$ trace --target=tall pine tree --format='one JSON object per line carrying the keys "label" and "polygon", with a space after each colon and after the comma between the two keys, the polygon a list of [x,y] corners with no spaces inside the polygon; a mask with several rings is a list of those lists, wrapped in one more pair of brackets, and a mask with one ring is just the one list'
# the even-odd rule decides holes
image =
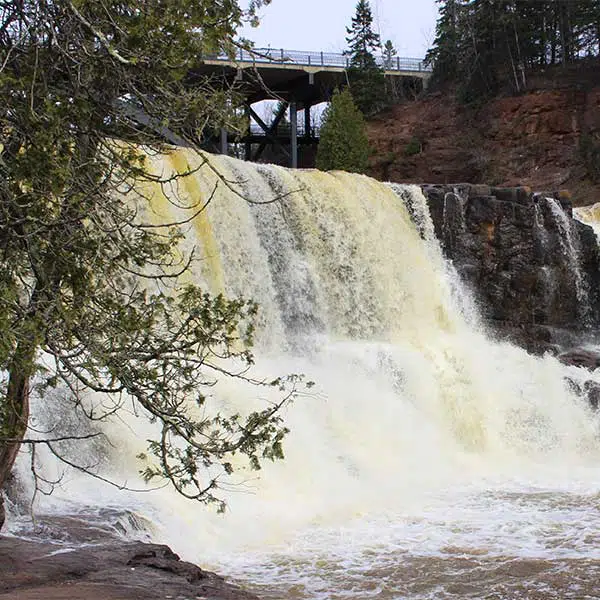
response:
{"label": "tall pine tree", "polygon": [[356,6],[356,11],[350,27],[346,29],[348,35],[346,39],[349,46],[346,54],[350,57],[348,75],[351,93],[355,103],[364,115],[369,116],[381,109],[385,104],[385,82],[383,70],[377,63],[375,55],[381,53],[381,45],[380,36],[373,31],[373,20],[372,11],[368,0],[359,0]]}
{"label": "tall pine tree", "polygon": [[439,4],[439,16],[434,44],[427,54],[426,61],[433,66],[433,84],[455,83],[464,100],[481,100],[502,90],[522,91],[526,86],[526,75],[528,70],[547,65],[566,65],[582,59],[600,56],[600,0],[479,0],[436,0]]}

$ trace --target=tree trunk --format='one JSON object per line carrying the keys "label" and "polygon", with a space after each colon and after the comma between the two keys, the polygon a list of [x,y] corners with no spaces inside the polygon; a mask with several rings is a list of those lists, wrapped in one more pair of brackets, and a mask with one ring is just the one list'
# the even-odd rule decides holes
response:
{"label": "tree trunk", "polygon": [[29,377],[19,367],[13,367],[10,374],[6,397],[5,413],[2,424],[2,429],[5,433],[7,440],[0,442],[0,489],[3,488],[10,474],[20,447],[20,441],[26,433],[29,414]]}
{"label": "tree trunk", "polygon": [[[26,433],[29,415],[29,375],[24,372],[25,365],[16,366],[13,362],[13,367],[10,372],[5,403],[5,409],[1,425],[1,429],[6,437],[5,441],[0,439],[0,531],[5,521],[5,510],[1,491],[4,487],[10,475],[20,448],[22,440]],[[29,360],[24,364],[30,364]],[[32,350],[28,352],[33,354]]]}
{"label": "tree trunk", "polygon": [[[0,407],[0,530],[4,521],[5,515],[1,494],[11,473],[13,467],[23,439],[26,433],[29,419],[29,383],[34,370],[34,361],[38,345],[34,324],[35,318],[30,321],[32,327],[23,337],[16,347],[8,372],[8,382],[5,396]],[[40,294],[36,288],[33,293],[29,313],[34,318]]]}

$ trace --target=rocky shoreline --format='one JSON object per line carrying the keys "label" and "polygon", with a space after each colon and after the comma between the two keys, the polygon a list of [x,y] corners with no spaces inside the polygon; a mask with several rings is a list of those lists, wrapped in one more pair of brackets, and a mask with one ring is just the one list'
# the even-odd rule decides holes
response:
{"label": "rocky shoreline", "polygon": [[168,546],[139,541],[127,541],[115,532],[119,530],[107,523],[106,516],[114,521],[115,514],[102,513],[101,517],[83,515],[40,518],[33,527],[13,535],[0,536],[0,600],[16,599],[25,600],[154,600],[170,598],[176,600],[259,600],[256,596],[226,582],[223,577],[181,560]]}

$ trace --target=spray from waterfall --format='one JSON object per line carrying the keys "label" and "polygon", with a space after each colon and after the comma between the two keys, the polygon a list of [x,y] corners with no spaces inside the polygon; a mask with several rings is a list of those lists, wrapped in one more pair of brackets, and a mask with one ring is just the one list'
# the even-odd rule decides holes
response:
{"label": "spray from waterfall", "polygon": [[[225,186],[205,167],[170,185],[153,189],[152,214],[171,223],[182,215],[168,196],[207,199],[216,191],[205,212],[186,230],[185,248],[198,252],[191,276],[212,293],[253,297],[260,305],[254,377],[260,378],[300,371],[316,383],[314,394],[287,407],[284,417],[291,431],[285,443],[286,460],[237,474],[229,483],[229,512],[224,516],[214,514],[165,488],[142,497],[110,490],[71,472],[46,508],[60,511],[67,501],[84,505],[98,502],[140,511],[154,523],[156,539],[166,542],[187,559],[221,569],[243,580],[276,587],[273,597],[324,598],[335,588],[343,598],[366,598],[385,577],[368,576],[371,570],[405,556],[447,557],[448,547],[471,548],[489,556],[556,551],[544,536],[553,530],[546,510],[499,498],[531,490],[570,489],[574,478],[583,494],[597,489],[600,450],[596,422],[586,402],[565,381],[566,374],[577,382],[600,376],[562,365],[551,356],[533,357],[517,347],[488,340],[454,270],[443,257],[421,190],[415,186],[387,186],[363,176],[337,172],[293,171],[273,166],[258,166],[222,157],[208,158],[229,184]],[[138,455],[143,452],[153,427],[130,410],[102,426],[113,446],[89,449],[107,474],[140,486]],[[236,381],[220,380],[210,392],[213,405],[243,409],[257,401],[256,394]],[[149,158],[158,174],[193,171],[200,158],[187,149]],[[576,263],[576,241],[559,208],[551,204],[564,248]],[[37,424],[56,416],[55,404],[46,400],[36,406]],[[40,456],[40,468],[53,469],[51,458]],[[502,501],[505,512],[497,515],[489,507]],[[570,541],[576,519],[564,526]]]}

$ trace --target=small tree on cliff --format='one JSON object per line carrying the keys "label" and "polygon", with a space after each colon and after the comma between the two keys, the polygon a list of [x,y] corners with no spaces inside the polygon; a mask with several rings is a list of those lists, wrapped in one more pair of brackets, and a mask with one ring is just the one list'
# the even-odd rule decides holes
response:
{"label": "small tree on cliff", "polygon": [[[250,300],[213,297],[180,279],[190,262],[174,249],[181,235],[176,224],[151,223],[144,219],[146,198],[124,203],[123,193],[143,182],[160,182],[138,148],[142,143],[148,151],[164,151],[164,129],[193,146],[205,123],[235,125],[233,92],[190,76],[199,56],[215,52],[235,52],[235,29],[245,20],[254,18],[257,0],[245,12],[232,0],[216,3],[211,0],[23,0],[0,4],[0,279],[0,489],[5,484],[22,443],[43,444],[60,456],[60,445],[51,438],[30,439],[28,395],[34,377],[48,386],[62,385],[67,406],[82,408],[82,396],[89,390],[104,393],[106,413],[118,410],[126,399],[158,426],[159,436],[150,442],[149,453],[155,460],[144,471],[145,478],[166,477],[184,496],[203,502],[222,502],[217,493],[219,475],[232,473],[232,455],[244,455],[255,469],[263,458],[281,458],[284,429],[278,411],[291,391],[283,391],[281,401],[245,416],[216,411],[202,392],[220,376],[245,377],[244,371],[229,371],[224,359],[234,358],[250,366],[253,324],[257,308]],[[204,208],[202,198],[187,207],[189,221]],[[90,417],[101,418],[104,413],[96,406]],[[286,382],[278,378],[269,384],[286,388]]]}
{"label": "small tree on cliff", "polygon": [[341,170],[352,172],[362,173],[366,171],[368,165],[369,147],[366,134],[364,117],[354,103],[352,96],[347,89],[341,92],[336,92],[324,113],[316,159],[317,168],[323,170]]}
{"label": "small tree on cliff", "polygon": [[346,38],[349,48],[346,53],[351,58],[348,70],[348,78],[352,95],[356,104],[363,114],[368,116],[376,112],[385,105],[385,81],[383,71],[378,65],[375,56],[381,53],[381,45],[380,36],[373,31],[373,18],[371,8],[368,0],[359,0],[356,6],[356,12],[352,20],[351,27],[347,28],[348,37]]}

